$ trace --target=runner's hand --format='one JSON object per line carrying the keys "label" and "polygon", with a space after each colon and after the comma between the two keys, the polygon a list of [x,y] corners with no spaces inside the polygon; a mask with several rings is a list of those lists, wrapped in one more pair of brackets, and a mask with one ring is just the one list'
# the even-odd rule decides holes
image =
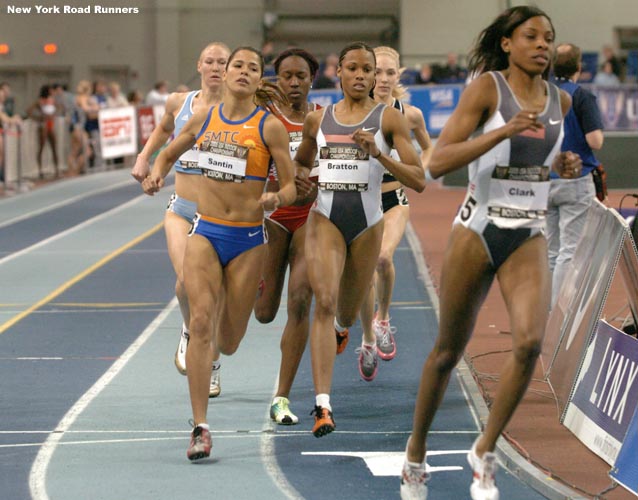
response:
{"label": "runner's hand", "polygon": [[130,174],[141,184],[150,173],[150,166],[148,160],[138,155],[135,163]]}

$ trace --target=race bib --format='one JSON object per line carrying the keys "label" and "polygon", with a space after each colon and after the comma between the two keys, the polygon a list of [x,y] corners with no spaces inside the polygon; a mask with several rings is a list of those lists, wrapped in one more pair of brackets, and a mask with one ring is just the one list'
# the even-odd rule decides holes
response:
{"label": "race bib", "polygon": [[549,166],[526,166],[522,167],[504,166],[495,166],[489,186],[489,202],[487,216],[499,227],[505,228],[528,227],[542,227],[545,223],[550,185],[549,178]]}
{"label": "race bib", "polygon": [[358,147],[353,145],[339,145],[337,146],[325,146],[320,148],[319,153],[319,188],[323,190],[334,191],[358,191],[360,192],[368,190],[370,167],[368,158],[368,154]]}
{"label": "race bib", "polygon": [[249,148],[245,146],[217,141],[209,141],[202,143],[198,158],[198,165],[207,177],[217,180],[240,183],[244,182],[246,175],[247,160]]}
{"label": "race bib", "polygon": [[193,147],[181,155],[179,159],[180,164],[181,168],[186,169],[192,169],[199,168],[198,164],[199,160],[199,149],[197,146],[193,146]]}

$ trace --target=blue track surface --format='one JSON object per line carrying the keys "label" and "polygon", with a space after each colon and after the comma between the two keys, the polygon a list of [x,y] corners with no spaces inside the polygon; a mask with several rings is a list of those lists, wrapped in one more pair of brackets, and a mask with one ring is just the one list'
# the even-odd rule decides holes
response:
{"label": "blue track surface", "polygon": [[[318,440],[310,432],[314,399],[308,354],[304,358],[291,394],[292,408],[300,418],[299,426],[279,427],[268,421],[267,410],[275,381],[279,355],[278,340],[285,321],[285,307],[271,326],[253,323],[237,355],[224,360],[223,396],[210,403],[214,440],[213,459],[194,466],[183,457],[189,434],[184,424],[190,412],[185,378],[178,375],[171,364],[180,317],[174,309],[125,367],[87,409],[79,410],[76,426],[67,429],[42,481],[49,493],[38,492],[37,500],[118,499],[229,498],[271,498],[342,499],[398,498],[398,473],[411,423],[413,408],[422,363],[434,340],[437,320],[410,248],[403,242],[396,255],[397,282],[391,314],[397,330],[398,355],[390,362],[382,362],[376,379],[370,384],[359,379],[354,351],[361,334],[359,327],[352,328],[349,348],[337,359],[331,400],[338,431]],[[174,277],[165,248],[163,231],[157,231],[104,263],[0,334],[0,499],[30,499],[29,473],[41,445],[75,404],[147,328],[173,296]],[[464,455],[477,435],[476,425],[458,381],[454,377],[436,419],[430,442],[430,451],[448,453],[429,457],[428,464],[436,468],[430,486],[430,500],[468,498],[470,475]],[[139,196],[139,187],[134,184],[89,197],[0,230],[0,252],[7,256]],[[498,473],[502,499],[530,500],[543,498],[503,470]],[[47,276],[33,276],[24,268],[25,281],[9,286],[34,289],[34,302],[40,299]],[[163,202],[153,198],[148,224],[140,224],[139,235],[162,218]],[[102,222],[95,227],[93,238],[109,238]],[[135,207],[128,220],[137,223],[142,216]],[[1,304],[5,313],[14,306],[18,314],[23,305]],[[20,259],[3,264],[7,266],[26,265]],[[51,290],[64,283],[46,283]]]}

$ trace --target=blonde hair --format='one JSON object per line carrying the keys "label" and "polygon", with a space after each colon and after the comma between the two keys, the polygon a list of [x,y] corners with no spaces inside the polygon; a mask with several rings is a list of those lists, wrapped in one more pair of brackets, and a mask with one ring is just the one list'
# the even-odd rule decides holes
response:
{"label": "blonde hair", "polygon": [[80,80],[77,85],[76,89],[76,93],[83,94],[90,94],[92,90],[92,85],[90,81],[86,80]]}
{"label": "blonde hair", "polygon": [[[391,58],[395,61],[398,71],[399,77],[404,71],[406,69],[400,66],[400,56],[398,52],[394,49],[390,47],[386,46],[380,46],[373,49],[376,57],[385,55]],[[400,100],[407,96],[407,89],[399,81],[392,91],[392,95],[395,99]]]}
{"label": "blonde hair", "polygon": [[219,41],[214,41],[205,46],[200,53],[199,59],[198,59],[200,62],[205,52],[210,48],[215,47],[219,47],[226,51],[229,55],[231,53],[231,49],[224,43]]}

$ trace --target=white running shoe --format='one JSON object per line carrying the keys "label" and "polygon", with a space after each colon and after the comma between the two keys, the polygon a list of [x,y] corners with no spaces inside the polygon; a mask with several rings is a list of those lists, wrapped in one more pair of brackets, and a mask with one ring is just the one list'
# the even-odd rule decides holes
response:
{"label": "white running shoe", "polygon": [[288,397],[275,397],[272,402],[270,409],[270,418],[281,425],[294,425],[298,423],[298,417],[290,410]]}
{"label": "white running shoe", "polygon": [[391,326],[389,320],[379,321],[375,318],[372,325],[376,338],[378,353],[379,356],[382,360],[387,361],[392,360],[396,354],[396,344],[395,339],[396,327]]}
{"label": "white running shoe", "polygon": [[431,476],[427,471],[427,466],[425,461],[417,466],[408,463],[407,456],[407,443],[406,445],[406,455],[402,470],[402,475],[400,491],[401,500],[427,500],[427,495],[428,491],[427,484]]}
{"label": "white running shoe", "polygon": [[476,447],[477,439],[474,443],[467,457],[469,464],[473,471],[473,481],[470,489],[470,493],[472,500],[499,500],[499,492],[495,482],[495,473],[497,469],[497,459],[495,454],[491,452],[485,452],[483,457],[479,458],[476,453]]}
{"label": "white running shoe", "polygon": [[221,379],[220,381],[221,363],[215,368],[213,365],[209,390],[209,398],[214,398],[219,396],[221,392]]}
{"label": "white running shoe", "polygon": [[189,334],[182,329],[180,335],[180,339],[178,345],[175,355],[174,362],[177,369],[182,375],[186,375],[186,352],[189,340]]}

